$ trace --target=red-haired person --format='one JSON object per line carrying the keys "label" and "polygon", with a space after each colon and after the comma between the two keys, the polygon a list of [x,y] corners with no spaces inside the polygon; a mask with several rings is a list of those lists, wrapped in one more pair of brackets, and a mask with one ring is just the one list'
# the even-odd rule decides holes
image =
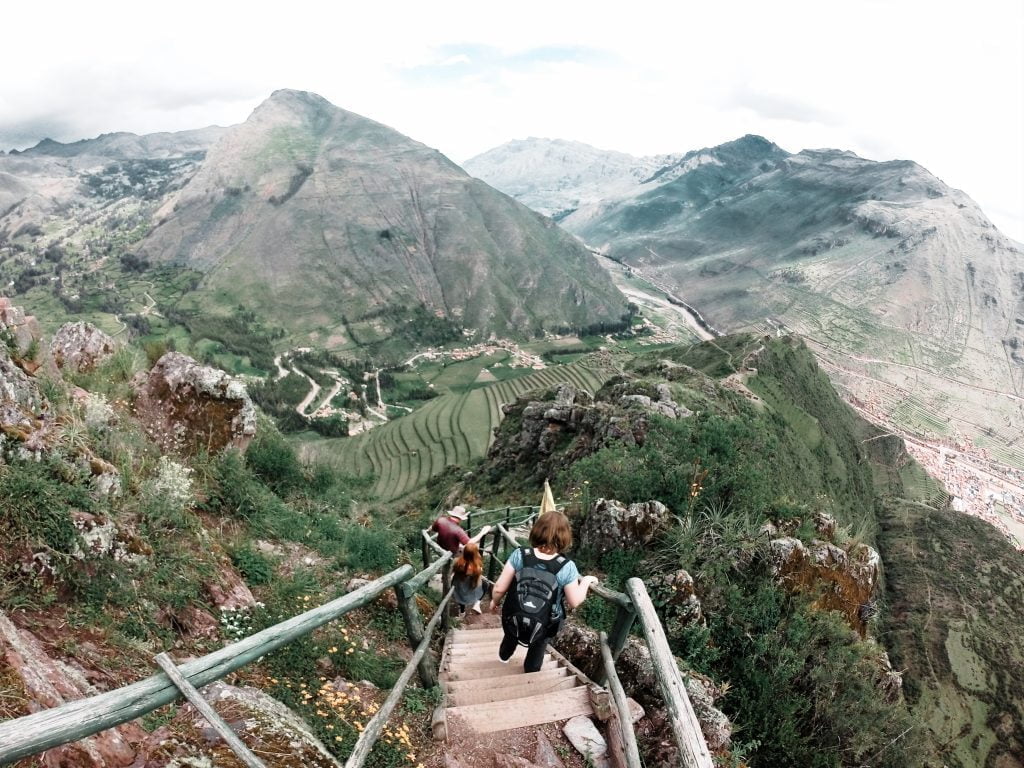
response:
{"label": "red-haired person", "polygon": [[460,613],[464,612],[468,606],[477,613],[481,613],[480,601],[484,594],[483,573],[483,559],[477,543],[471,541],[465,545],[460,556],[453,562],[453,575],[454,599],[460,606]]}
{"label": "red-haired person", "polygon": [[496,613],[504,595],[508,595],[502,607],[502,626],[504,633],[498,655],[501,662],[508,663],[518,644],[528,647],[523,669],[526,673],[540,671],[548,640],[557,634],[565,617],[566,607],[575,608],[585,601],[590,586],[599,580],[593,576],[580,577],[576,564],[561,553],[572,546],[572,532],[568,519],[558,511],[543,513],[535,522],[529,535],[530,547],[519,548],[511,554],[492,592],[492,610]]}

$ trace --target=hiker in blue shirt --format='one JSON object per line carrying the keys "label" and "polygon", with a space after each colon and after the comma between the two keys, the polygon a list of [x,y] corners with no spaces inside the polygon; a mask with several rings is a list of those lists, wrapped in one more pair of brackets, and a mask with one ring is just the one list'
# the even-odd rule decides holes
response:
{"label": "hiker in blue shirt", "polygon": [[496,613],[503,597],[509,593],[502,607],[502,626],[504,634],[498,653],[500,662],[508,663],[518,645],[527,646],[524,672],[538,672],[542,665],[548,640],[557,634],[565,617],[566,607],[574,608],[583,603],[591,586],[599,580],[593,576],[580,577],[576,564],[560,553],[572,546],[572,532],[568,519],[559,511],[543,513],[535,522],[530,533],[530,547],[517,549],[510,556],[492,591],[491,610]]}

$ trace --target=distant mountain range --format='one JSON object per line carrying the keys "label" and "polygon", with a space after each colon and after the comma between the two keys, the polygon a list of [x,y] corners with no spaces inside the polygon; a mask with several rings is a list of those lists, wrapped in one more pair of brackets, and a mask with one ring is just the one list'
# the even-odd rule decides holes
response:
{"label": "distant mountain range", "polygon": [[611,327],[622,323],[628,304],[583,245],[552,222],[469,175],[438,152],[375,122],[336,107],[313,93],[284,90],[273,93],[241,126],[147,136],[112,134],[67,145],[47,140],[24,152],[0,156],[0,244],[17,242],[26,254],[45,247],[43,240],[87,249],[76,235],[89,221],[106,220],[112,207],[129,206],[133,257],[142,263],[177,264],[200,270],[204,277],[179,308],[215,314],[229,312],[239,303],[258,312],[264,320],[323,347],[388,338],[397,328],[429,318],[477,333],[529,338],[545,331]]}
{"label": "distant mountain range", "polygon": [[[794,155],[757,135],[673,157],[649,174],[649,161],[574,145],[554,174],[538,173],[535,185],[525,183],[526,169],[542,165],[560,143],[544,140],[513,141],[466,163],[485,181],[525,200],[543,200],[544,210],[562,209],[560,224],[599,251],[668,286],[719,329],[795,330],[808,338],[840,384],[863,403],[920,432],[951,438],[969,437],[1015,466],[1024,466],[1024,248],[1000,233],[971,199],[911,161],[874,162],[840,150],[805,150]],[[508,169],[495,159],[516,158]],[[604,175],[594,169],[619,169]]]}
{"label": "distant mountain range", "polygon": [[496,187],[537,211],[558,220],[580,207],[629,191],[658,171],[674,162],[677,156],[666,155],[637,158],[624,153],[600,150],[580,142],[557,139],[532,138],[509,142],[466,161],[463,166],[466,171]]}
{"label": "distant mountain range", "polygon": [[157,211],[154,229],[140,246],[138,253],[155,261],[183,263],[206,271],[201,293],[209,310],[226,300],[254,305],[293,328],[327,327],[335,334],[349,333],[344,324],[372,316],[386,327],[387,310],[417,307],[479,332],[530,336],[546,330],[620,322],[627,304],[583,246],[546,219],[467,174],[440,153],[375,122],[335,107],[315,94],[278,90],[241,125],[231,128],[210,151],[196,175]]}

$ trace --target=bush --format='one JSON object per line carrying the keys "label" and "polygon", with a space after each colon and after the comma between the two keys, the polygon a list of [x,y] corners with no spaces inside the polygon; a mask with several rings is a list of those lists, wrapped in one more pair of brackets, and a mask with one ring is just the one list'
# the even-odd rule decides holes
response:
{"label": "bush", "polygon": [[90,512],[95,507],[83,477],[65,477],[67,468],[55,462],[16,461],[8,465],[0,465],[0,504],[4,513],[0,516],[0,552],[9,553],[11,544],[25,544],[33,548],[43,545],[56,553],[69,554],[76,548],[79,538],[70,514],[71,507]]}
{"label": "bush", "polygon": [[261,429],[245,454],[247,465],[258,478],[277,494],[284,494],[298,488],[304,484],[303,471],[294,449],[277,431]]}
{"label": "bush", "polygon": [[274,575],[274,565],[271,559],[246,544],[233,550],[231,554],[232,562],[249,584],[255,585],[266,584],[270,582]]}

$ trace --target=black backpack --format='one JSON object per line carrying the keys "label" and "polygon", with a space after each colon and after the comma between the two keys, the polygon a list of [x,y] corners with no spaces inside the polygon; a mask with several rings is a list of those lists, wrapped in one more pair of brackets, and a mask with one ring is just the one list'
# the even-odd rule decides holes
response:
{"label": "black backpack", "polygon": [[523,548],[522,553],[523,566],[516,576],[516,608],[512,615],[517,631],[517,639],[520,645],[527,646],[547,632],[548,625],[562,617],[562,587],[558,584],[556,576],[568,559],[561,555],[549,560],[544,560],[536,556],[532,548]]}

